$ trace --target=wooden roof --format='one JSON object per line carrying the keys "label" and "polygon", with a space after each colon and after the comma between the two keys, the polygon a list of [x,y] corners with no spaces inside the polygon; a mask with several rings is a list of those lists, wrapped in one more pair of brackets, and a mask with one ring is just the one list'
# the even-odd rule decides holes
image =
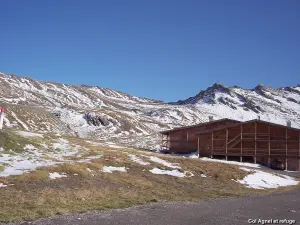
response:
{"label": "wooden roof", "polygon": [[258,123],[262,123],[270,125],[272,125],[284,128],[289,128],[287,129],[292,130],[299,131],[300,133],[300,129],[286,126],[284,125],[274,123],[261,120],[255,119],[253,120],[246,121],[244,122],[240,122],[236,124],[226,125],[223,127],[219,128],[215,128],[207,130],[202,132],[198,132],[197,135],[200,135],[210,133],[214,131],[217,131],[222,130],[228,128],[239,126],[242,124],[247,124],[256,122]]}
{"label": "wooden roof", "polygon": [[[235,122],[239,124],[241,123],[241,121],[225,118],[223,119],[215,120],[202,123],[201,123],[194,125],[181,127],[175,128],[172,129],[159,132],[159,133],[164,134],[168,134],[168,133],[177,131],[186,129],[190,128],[199,127],[204,125],[216,123],[224,121],[231,121]],[[226,126],[225,124],[224,126]]]}

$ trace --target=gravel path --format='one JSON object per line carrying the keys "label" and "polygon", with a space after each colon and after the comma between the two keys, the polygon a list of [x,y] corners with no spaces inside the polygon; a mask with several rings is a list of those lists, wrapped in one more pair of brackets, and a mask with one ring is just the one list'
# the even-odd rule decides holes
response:
{"label": "gravel path", "polygon": [[[291,220],[295,220],[298,225],[300,222],[300,190],[296,190],[291,192],[277,193],[272,195],[244,197],[245,198],[208,199],[195,203],[178,203],[158,204],[106,211],[95,212],[91,212],[80,214],[73,214],[53,217],[32,222],[24,222],[18,224],[27,225],[115,225],[175,225],[209,225],[213,224],[232,225],[249,224],[248,219],[257,220],[255,224],[259,224],[259,219],[268,220],[268,219]],[[293,224],[293,221],[286,221],[282,224]]]}

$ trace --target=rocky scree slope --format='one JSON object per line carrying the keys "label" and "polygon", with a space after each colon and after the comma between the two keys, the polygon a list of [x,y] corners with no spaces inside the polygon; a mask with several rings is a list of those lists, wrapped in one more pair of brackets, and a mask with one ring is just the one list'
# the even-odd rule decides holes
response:
{"label": "rocky scree slope", "polygon": [[116,142],[132,147],[151,149],[159,149],[160,138],[158,131],[175,127],[199,123],[207,121],[210,115],[217,119],[226,117],[241,120],[255,119],[259,115],[262,120],[270,121],[286,125],[286,120],[291,120],[293,127],[300,127],[300,85],[276,89],[259,85],[254,89],[249,90],[238,87],[227,87],[221,84],[215,84],[193,97],[173,103],[168,103],[134,96],[107,88],[102,88],[97,86],[73,85],[40,81],[33,79],[4,73],[0,73],[0,104],[8,109],[4,125],[20,129],[41,132],[49,132],[86,138]]}

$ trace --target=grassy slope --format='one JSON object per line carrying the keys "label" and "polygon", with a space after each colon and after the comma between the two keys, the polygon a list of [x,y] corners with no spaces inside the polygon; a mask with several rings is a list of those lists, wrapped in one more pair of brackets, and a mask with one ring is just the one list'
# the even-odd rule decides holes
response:
{"label": "grassy slope", "polygon": [[[5,117],[15,129],[26,129],[15,117],[15,116],[32,131],[58,132],[65,134],[71,135],[73,132],[69,129],[67,125],[59,119],[50,113],[46,108],[15,104],[4,103],[0,101],[1,107],[4,107],[6,111],[5,113]],[[8,126],[5,119],[4,123],[6,128]]]}
{"label": "grassy slope", "polygon": [[4,153],[9,153],[11,149],[12,150],[16,153],[20,153],[24,151],[24,147],[27,145],[34,145],[38,147],[41,138],[37,137],[24,137],[20,135],[15,134],[12,130],[6,129],[0,131],[0,147],[2,147],[4,151]]}
{"label": "grassy slope", "polygon": [[[247,188],[243,185],[236,183],[230,179],[242,179],[247,173],[234,166],[200,161],[196,159],[187,159],[169,156],[155,155],[170,162],[180,163],[182,171],[191,171],[196,176],[183,178],[179,178],[166,175],[155,175],[148,171],[154,167],[158,167],[164,169],[171,169],[150,161],[145,155],[149,155],[154,154],[145,152],[132,150],[119,150],[111,151],[111,148],[90,145],[82,139],[69,138],[70,142],[82,145],[91,150],[85,154],[94,155],[102,154],[103,158],[95,159],[88,163],[61,164],[49,167],[44,167],[32,172],[17,176],[12,176],[4,178],[0,178],[0,183],[13,184],[15,185],[4,188],[0,188],[0,221],[7,222],[40,218],[56,214],[71,212],[81,212],[91,210],[99,210],[126,207],[154,202],[177,201],[198,201],[203,198],[216,197],[241,196],[254,193],[258,194],[263,192]],[[112,173],[103,173],[102,169],[104,165],[123,166],[129,168],[127,173],[116,172]],[[134,154],[146,161],[151,162],[151,165],[144,166],[130,160],[126,152]],[[67,173],[68,177],[54,180],[50,180],[48,176],[50,172],[63,172]],[[201,177],[200,174],[207,174],[206,178]],[[89,172],[86,168],[92,169],[93,173]]]}

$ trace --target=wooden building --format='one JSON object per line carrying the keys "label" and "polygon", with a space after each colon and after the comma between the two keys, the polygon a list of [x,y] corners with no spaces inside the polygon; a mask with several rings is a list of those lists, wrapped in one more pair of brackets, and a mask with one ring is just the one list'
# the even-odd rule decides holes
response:
{"label": "wooden building", "polygon": [[227,119],[223,119],[186,127],[178,128],[171,130],[160,132],[163,136],[162,141],[162,145],[163,149],[171,153],[189,153],[197,151],[199,157],[205,156],[205,157],[230,159],[258,163],[270,167],[272,163],[279,162],[284,165],[284,169],[291,170],[300,170],[300,129],[290,127],[258,120],[254,120],[243,122]]}
{"label": "wooden building", "polygon": [[222,120],[217,120],[199,124],[196,125],[177,128],[171,130],[167,130],[160,133],[164,136],[162,136],[162,148],[165,149],[171,153],[189,153],[194,152],[198,150],[197,140],[198,136],[198,133],[203,132],[204,132],[211,129],[224,127],[228,125],[236,124],[240,123],[240,121],[229,119],[220,119]]}

